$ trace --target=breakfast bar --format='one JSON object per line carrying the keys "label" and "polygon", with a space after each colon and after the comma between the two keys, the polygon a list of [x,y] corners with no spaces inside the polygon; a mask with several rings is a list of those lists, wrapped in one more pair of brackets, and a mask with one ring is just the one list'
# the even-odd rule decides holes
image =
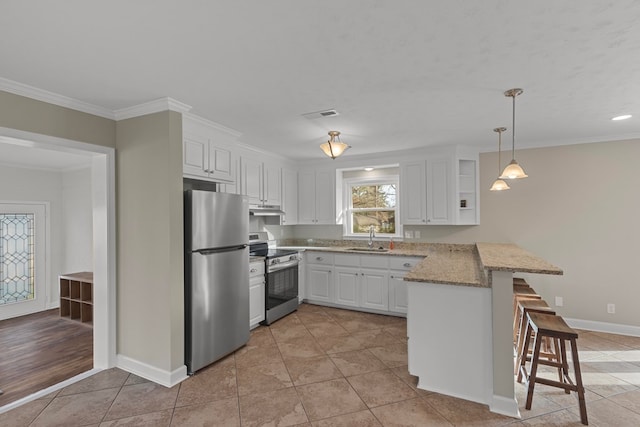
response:
{"label": "breakfast bar", "polygon": [[478,243],[474,245],[452,245],[434,250],[403,279],[408,282],[408,309],[407,320],[409,372],[419,378],[419,388],[485,404],[494,412],[519,418],[518,404],[514,394],[512,316],[513,272],[562,275],[561,269],[513,244],[491,243]]}

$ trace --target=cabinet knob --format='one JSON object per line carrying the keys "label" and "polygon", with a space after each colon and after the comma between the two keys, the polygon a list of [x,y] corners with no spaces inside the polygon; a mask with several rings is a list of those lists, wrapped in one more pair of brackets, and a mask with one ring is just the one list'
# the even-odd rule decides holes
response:
{"label": "cabinet knob", "polygon": [[391,275],[390,277],[391,279],[395,279],[395,276]]}
{"label": "cabinet knob", "polygon": [[422,219],[422,222],[428,222],[424,219]]}
{"label": "cabinet knob", "polygon": [[249,271],[252,273],[258,272],[257,271],[257,269],[253,268]]}
{"label": "cabinet knob", "polygon": [[323,257],[316,257],[317,262],[318,261],[322,261],[323,259]]}
{"label": "cabinet knob", "polygon": [[407,262],[402,265],[405,267],[411,267],[412,265],[411,263]]}

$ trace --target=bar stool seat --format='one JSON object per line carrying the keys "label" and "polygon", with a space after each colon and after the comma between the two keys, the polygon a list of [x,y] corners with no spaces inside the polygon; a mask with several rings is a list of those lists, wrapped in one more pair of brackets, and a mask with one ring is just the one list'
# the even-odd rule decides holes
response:
{"label": "bar stool seat", "polygon": [[[535,383],[561,388],[568,394],[572,391],[577,392],[581,421],[583,425],[588,425],[586,405],[577,348],[578,333],[567,325],[561,316],[532,312],[528,312],[527,317],[527,326],[523,338],[524,342],[520,359],[520,373],[517,379],[524,378],[528,390],[525,408],[531,409]],[[546,337],[559,341],[560,347],[559,351],[560,361],[555,361],[540,359],[542,341]],[[560,381],[537,377],[538,364],[560,368],[562,373]],[[571,345],[571,352],[574,369],[575,385],[569,374],[566,346],[567,340]],[[531,358],[530,373],[526,369],[526,364],[530,338],[533,333],[535,333],[533,354]]]}
{"label": "bar stool seat", "polygon": [[524,278],[514,277],[513,278],[513,283],[514,285],[529,286],[525,279]]}

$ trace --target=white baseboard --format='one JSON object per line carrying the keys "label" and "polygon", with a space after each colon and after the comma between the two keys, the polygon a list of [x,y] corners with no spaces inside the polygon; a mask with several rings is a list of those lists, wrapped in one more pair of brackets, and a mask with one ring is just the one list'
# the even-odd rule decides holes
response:
{"label": "white baseboard", "polygon": [[0,407],[0,414],[1,414],[24,404],[43,397],[49,394],[59,390],[79,381],[89,377],[101,371],[101,369],[94,368],[94,369],[84,372],[73,377],[56,384],[10,403],[4,406]]}
{"label": "white baseboard", "polygon": [[166,371],[139,361],[120,354],[117,354],[116,359],[117,367],[124,370],[156,383],[170,388],[188,378],[186,365],[183,365],[173,371]]}
{"label": "white baseboard", "polygon": [[501,396],[497,395],[493,395],[491,404],[489,405],[490,411],[499,414],[516,418],[521,418],[521,416],[518,407],[518,401],[514,398],[508,398]]}
{"label": "white baseboard", "polygon": [[604,322],[585,320],[568,318],[564,318],[568,325],[573,328],[585,330],[633,336],[640,337],[640,327],[636,326],[627,325]]}

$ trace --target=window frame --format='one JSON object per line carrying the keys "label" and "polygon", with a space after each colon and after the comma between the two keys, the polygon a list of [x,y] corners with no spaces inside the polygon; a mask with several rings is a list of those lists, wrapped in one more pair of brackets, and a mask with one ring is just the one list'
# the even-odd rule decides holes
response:
{"label": "window frame", "polygon": [[376,237],[400,240],[402,236],[402,225],[400,221],[400,205],[399,175],[384,175],[372,177],[348,178],[343,180],[343,207],[344,205],[343,237],[347,237],[353,239],[369,239],[368,233],[351,233],[353,218],[352,214],[353,210],[352,203],[352,187],[360,185],[383,185],[394,184],[396,188],[396,204],[395,208],[367,208],[366,210],[374,211],[379,210],[395,210],[395,233],[382,233],[376,232]]}

